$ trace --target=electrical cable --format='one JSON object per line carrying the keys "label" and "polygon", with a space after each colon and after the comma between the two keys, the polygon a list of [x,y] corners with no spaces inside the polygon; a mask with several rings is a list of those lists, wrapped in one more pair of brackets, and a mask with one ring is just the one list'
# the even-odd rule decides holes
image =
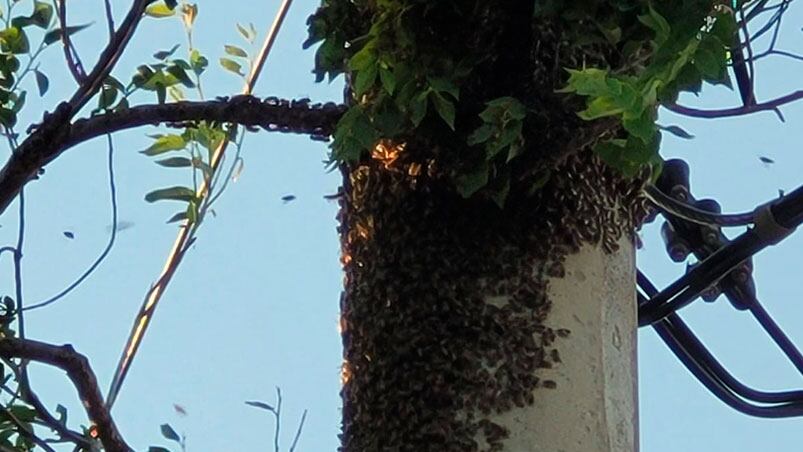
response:
{"label": "electrical cable", "polygon": [[[652,326],[665,343],[684,365],[712,394],[731,407],[747,415],[768,418],[777,418],[803,416],[803,390],[774,392],[756,390],[745,385],[739,381],[724,368],[699,340],[677,314],[672,313]],[[640,270],[637,276],[638,287],[652,298],[659,292]],[[639,305],[643,305],[647,297],[638,292]],[[746,400],[766,404],[759,406]]]}
{"label": "electrical cable", "polygon": [[644,186],[643,191],[646,197],[661,210],[669,214],[694,223],[706,225],[715,225],[725,227],[745,226],[754,223],[755,212],[749,212],[734,214],[721,214],[704,210],[698,208],[678,200],[666,194],[653,184],[648,184]]}
{"label": "electrical cable", "polygon": [[726,245],[718,249],[707,258],[691,269],[684,275],[648,301],[639,313],[639,325],[643,326],[654,323],[659,320],[694,301],[707,287],[727,274],[744,261],[771,244],[777,244],[787,236],[799,225],[803,222],[803,185],[769,205],[755,210],[763,214],[755,216],[761,221]]}

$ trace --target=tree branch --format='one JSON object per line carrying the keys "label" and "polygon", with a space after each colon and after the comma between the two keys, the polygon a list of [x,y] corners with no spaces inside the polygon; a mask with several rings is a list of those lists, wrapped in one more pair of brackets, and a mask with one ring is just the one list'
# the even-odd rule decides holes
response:
{"label": "tree branch", "polygon": [[102,52],[98,61],[86,78],[85,83],[82,83],[69,101],[72,110],[71,116],[79,111],[94,94],[109,74],[120,57],[137,27],[147,6],[155,0],[134,0],[131,8],[118,29]]}
{"label": "tree branch", "polygon": [[737,107],[721,109],[700,109],[674,104],[663,104],[669,110],[676,113],[688,116],[702,118],[718,118],[740,116],[762,111],[772,111],[780,116],[779,107],[798,100],[803,99],[803,90],[799,90],[789,94],[764,102]]}
{"label": "tree branch", "polygon": [[[74,48],[68,32],[63,32],[61,35],[61,39],[66,62],[69,69],[75,80],[79,85],[83,83],[86,77],[84,69],[77,52],[74,52]],[[67,17],[66,0],[59,0],[58,5],[58,16],[62,30],[67,30]]]}
{"label": "tree branch", "polygon": [[15,358],[39,362],[57,367],[65,371],[75,387],[86,412],[95,429],[98,438],[107,452],[129,452],[133,450],[126,443],[120,434],[109,412],[106,408],[95,376],[86,357],[76,352],[71,345],[57,346],[41,342],[26,339],[10,338],[2,338],[0,342],[0,357],[7,359]]}
{"label": "tree branch", "polygon": [[141,126],[203,120],[225,123],[236,123],[248,126],[259,126],[269,131],[309,134],[314,138],[323,138],[332,133],[334,126],[344,111],[344,107],[333,103],[310,105],[304,101],[290,101],[273,98],[260,99],[250,96],[239,95],[231,99],[223,98],[214,101],[196,102],[180,102],[168,104],[139,106],[77,120],[72,125],[68,120],[72,111],[69,103],[62,103],[53,114],[46,114],[44,120],[19,146],[0,171],[0,214],[2,214],[24,185],[30,180],[36,178],[39,170],[66,150],[80,143],[105,134]]}

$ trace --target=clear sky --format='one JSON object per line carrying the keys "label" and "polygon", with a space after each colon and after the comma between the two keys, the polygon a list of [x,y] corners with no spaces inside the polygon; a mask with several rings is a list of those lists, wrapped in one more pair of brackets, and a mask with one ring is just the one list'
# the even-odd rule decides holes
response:
{"label": "clear sky", "polygon": [[[247,399],[274,402],[276,385],[284,393],[283,450],[287,450],[302,410],[310,409],[297,451],[334,451],[338,445],[340,340],[336,330],[341,277],[334,205],[322,196],[335,192],[340,177],[325,170],[326,145],[301,137],[262,133],[246,137],[243,173],[215,206],[217,217],[209,217],[162,302],[113,412],[126,438],[138,450],[168,442],[160,437],[159,425],[167,421],[187,437],[188,451],[273,450],[273,417],[244,403]],[[115,161],[120,220],[133,224],[118,234],[117,243],[104,264],[84,284],[54,306],[27,315],[29,337],[57,343],[70,343],[89,357],[103,387],[107,387],[141,300],[160,270],[178,228],[164,223],[177,209],[169,203],[147,204],[142,197],[152,189],[188,182],[185,171],[160,167],[136,151],[146,148],[153,127],[115,135]],[[27,234],[24,263],[25,301],[29,305],[52,296],[81,274],[105,247],[111,220],[104,139],[72,149],[47,167],[45,176],[27,188]],[[692,190],[697,197],[717,197],[726,211],[744,211],[802,183],[803,159],[801,149],[802,104],[784,108],[786,124],[767,113],[738,119],[703,121],[662,114],[662,124],[679,124],[697,137],[691,141],[666,137],[661,154],[686,158],[692,166]],[[770,420],[751,418],[735,412],[706,392],[668,351],[650,329],[639,334],[641,447],[644,452],[709,451],[799,451],[802,419]],[[698,302],[682,314],[734,374],[753,386],[768,389],[803,387],[803,382],[747,314],[735,312],[723,298],[712,305]],[[314,0],[298,0],[292,7],[256,94],[338,101],[342,98],[342,78],[330,85],[312,83],[313,52],[300,50],[306,34],[305,19],[317,7]],[[195,44],[213,63],[203,81],[207,97],[240,92],[241,81],[215,64],[226,42],[243,45],[234,24],[253,22],[261,37],[271,23],[279,1],[200,1]],[[800,252],[803,239],[799,234],[755,258],[758,296],[795,341],[803,344]],[[181,43],[178,53],[187,49],[179,21],[145,19],[114,74],[124,81],[156,51]],[[45,54],[41,69],[51,77],[51,91],[40,101],[29,79],[30,94],[22,125],[38,119],[43,108],[51,109],[74,89],[56,45]],[[95,24],[74,38],[85,64],[90,65],[106,38],[101,5],[98,1],[70,3],[70,22]],[[60,372],[35,365],[31,380],[49,406],[68,405],[73,428],[84,416],[71,386]],[[639,266],[662,286],[681,276],[685,267],[668,261],[655,223],[643,231],[645,247],[638,255]],[[758,97],[763,100],[799,88],[799,62],[783,60],[759,64]],[[801,51],[802,8],[793,4],[781,36],[782,48]],[[702,106],[735,106],[739,99],[732,91],[706,88],[701,98],[683,97],[683,103]],[[0,219],[0,245],[15,243],[16,203]],[[10,293],[12,266],[6,255],[0,263],[0,290]],[[130,2],[113,2],[120,18]],[[771,157],[777,163],[764,166],[758,156]],[[186,417],[175,413],[174,403],[186,408]],[[295,194],[296,200],[284,204],[282,196]],[[152,97],[139,97],[138,102],[154,102]]]}

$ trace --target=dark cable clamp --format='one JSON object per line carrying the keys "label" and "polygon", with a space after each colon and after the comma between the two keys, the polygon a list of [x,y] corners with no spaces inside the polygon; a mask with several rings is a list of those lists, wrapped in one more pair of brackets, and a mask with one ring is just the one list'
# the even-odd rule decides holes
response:
{"label": "dark cable clamp", "polygon": [[772,211],[772,207],[773,203],[767,203],[756,208],[754,212],[754,227],[752,230],[762,241],[768,245],[775,245],[794,232],[796,228],[787,228],[777,222]]}

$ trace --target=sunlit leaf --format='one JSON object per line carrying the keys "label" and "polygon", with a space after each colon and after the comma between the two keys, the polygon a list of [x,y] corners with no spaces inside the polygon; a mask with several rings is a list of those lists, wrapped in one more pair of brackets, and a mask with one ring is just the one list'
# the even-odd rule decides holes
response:
{"label": "sunlit leaf", "polygon": [[244,76],[241,65],[235,61],[224,57],[220,57],[219,61],[222,67],[240,76]]}
{"label": "sunlit leaf", "polygon": [[168,5],[164,4],[156,3],[158,4],[152,4],[145,9],[145,15],[156,18],[160,18],[171,17],[175,14],[175,10],[170,8]]}
{"label": "sunlit leaf", "polygon": [[237,46],[231,45],[225,45],[224,48],[225,52],[230,55],[238,57],[247,58],[248,56],[247,52],[241,48]]}
{"label": "sunlit leaf", "polygon": [[184,149],[187,143],[181,135],[171,134],[161,135],[157,136],[153,144],[140,153],[151,156],[160,154],[171,151]]}

